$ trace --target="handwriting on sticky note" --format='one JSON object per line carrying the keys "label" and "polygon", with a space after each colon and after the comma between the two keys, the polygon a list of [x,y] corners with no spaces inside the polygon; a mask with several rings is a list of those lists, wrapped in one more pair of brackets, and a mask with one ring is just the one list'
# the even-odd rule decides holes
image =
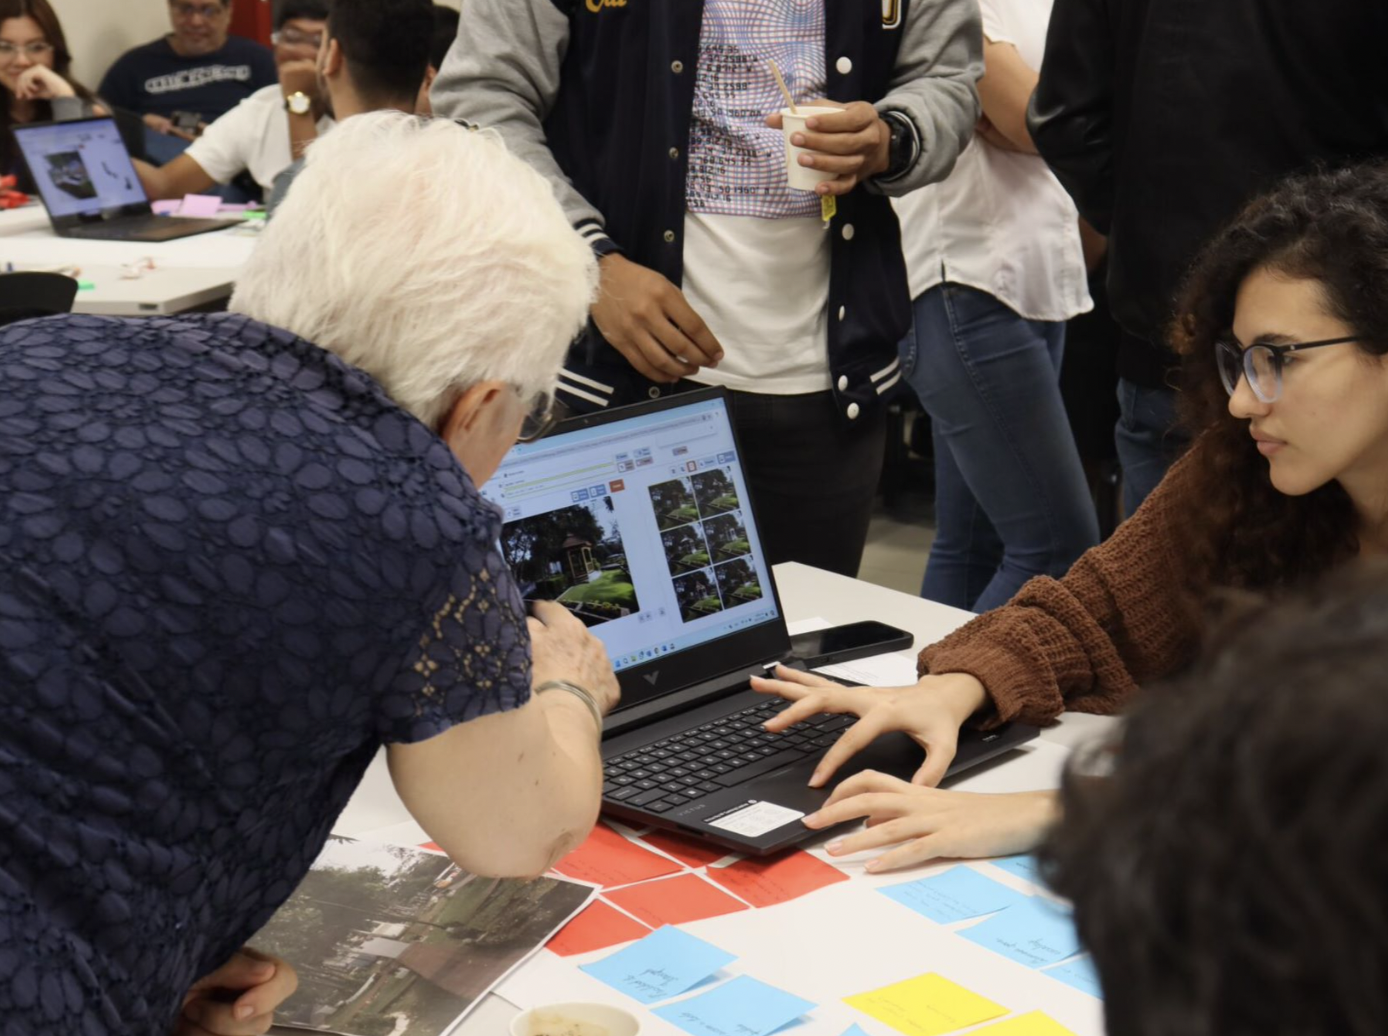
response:
{"label": "handwriting on sticky note", "polygon": [[639,846],[607,826],[598,824],[585,842],[558,862],[553,869],[570,877],[599,884],[605,888],[636,883],[677,872],[682,869],[679,864]]}
{"label": "handwriting on sticky note", "polygon": [[694,1036],[767,1036],[814,1008],[816,1004],[742,974],[708,992],[656,1009],[653,1013]]}
{"label": "handwriting on sticky note", "polygon": [[986,877],[969,867],[960,865],[934,876],[910,882],[877,888],[879,892],[936,922],[946,924],[993,913],[1026,901],[1029,897]]}
{"label": "handwriting on sticky note", "polygon": [[602,960],[583,966],[581,970],[644,1004],[649,1004],[675,996],[686,991],[737,958],[733,955],[676,928],[664,927]]}
{"label": "handwriting on sticky note", "polygon": [[746,905],[695,874],[687,873],[616,890],[606,894],[605,899],[655,928],[663,924],[680,924],[744,910]]}
{"label": "handwriting on sticky note", "polygon": [[177,211],[177,215],[206,218],[216,216],[220,208],[222,199],[215,195],[209,195],[187,194],[183,199]]}
{"label": "handwriting on sticky note", "polygon": [[743,859],[723,868],[708,868],[707,876],[757,908],[783,903],[834,883],[848,880],[848,875],[803,851],[794,850],[789,853],[767,859]]}
{"label": "handwriting on sticky note", "polygon": [[908,1036],[938,1036],[1000,1017],[1008,1013],[1007,1009],[934,973],[920,976],[869,992],[846,998],[844,1002],[857,1010],[889,1025]]}
{"label": "handwriting on sticky note", "polygon": [[545,946],[559,956],[570,956],[593,951],[642,938],[651,933],[648,927],[600,900],[595,900],[555,934]]}
{"label": "handwriting on sticky note", "polygon": [[1036,968],[1059,962],[1079,952],[1080,945],[1070,912],[1059,905],[1041,897],[1030,897],[1025,901],[959,933],[962,937],[1029,967]]}
{"label": "handwriting on sticky note", "polygon": [[1075,1036],[1072,1030],[1067,1029],[1040,1011],[1035,1011],[977,1030],[980,1036]]}
{"label": "handwriting on sticky note", "polygon": [[997,867],[1025,880],[1038,884],[1042,884],[1036,857],[1029,855],[1019,855],[987,861],[992,865]]}
{"label": "handwriting on sticky note", "polygon": [[1092,957],[1086,955],[1043,970],[1042,974],[1057,980],[1098,999],[1103,999],[1102,988]]}

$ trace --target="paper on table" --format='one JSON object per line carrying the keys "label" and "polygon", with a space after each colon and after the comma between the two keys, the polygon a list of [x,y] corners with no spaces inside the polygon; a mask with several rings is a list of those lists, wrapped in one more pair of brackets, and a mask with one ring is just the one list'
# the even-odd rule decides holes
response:
{"label": "paper on table", "polygon": [[655,1009],[653,1013],[695,1036],[767,1036],[814,1008],[816,1004],[744,975],[740,975],[706,993]]}
{"label": "paper on table", "polygon": [[171,215],[179,210],[181,203],[181,199],[163,199],[151,201],[151,210],[156,215],[164,216]]}
{"label": "paper on table", "polygon": [[931,973],[844,999],[848,1005],[910,1036],[940,1036],[1008,1014],[1007,1009],[936,974]]}
{"label": "paper on table", "polygon": [[1042,884],[1036,857],[1029,855],[1018,855],[1003,858],[988,860],[987,862],[1016,876],[1028,881],[1038,884]]}
{"label": "paper on table", "polygon": [[1103,999],[1101,984],[1091,956],[1086,955],[1046,969],[1040,973],[1057,980],[1098,999]]}
{"label": "paper on table", "polygon": [[1076,1036],[1073,1032],[1040,1011],[1034,1011],[975,1031],[984,1036]]}
{"label": "paper on table", "polygon": [[746,905],[695,874],[684,874],[670,878],[663,878],[607,893],[605,898],[645,923],[655,926],[666,924],[680,924],[748,909]]}
{"label": "paper on table", "polygon": [[947,924],[999,911],[1026,901],[1029,897],[986,877],[969,867],[960,865],[934,876],[910,882],[877,888],[880,892],[938,923]]}
{"label": "paper on table", "polygon": [[591,903],[576,917],[561,929],[545,946],[559,956],[570,956],[593,951],[642,938],[651,933],[649,928],[600,900]]}
{"label": "paper on table", "polygon": [[815,671],[832,679],[845,680],[866,686],[881,687],[910,686],[918,681],[915,656],[889,653],[818,668]]}
{"label": "paper on table", "polygon": [[841,1036],[870,1036],[860,1026],[855,1024],[845,1031]]}
{"label": "paper on table", "polygon": [[708,877],[756,907],[764,907],[786,902],[837,882],[848,880],[848,875],[803,851],[793,850],[789,853],[766,859],[743,859],[723,868],[708,868]]}
{"label": "paper on table", "polygon": [[182,200],[176,214],[180,216],[199,217],[205,218],[216,216],[223,200],[218,196],[212,195],[186,194]]}
{"label": "paper on table", "polygon": [[722,859],[730,854],[729,850],[677,835],[661,832],[652,832],[641,836],[641,841],[671,856],[692,867],[702,867]]}
{"label": "paper on table", "polygon": [[639,846],[604,824],[598,824],[585,842],[558,862],[553,869],[570,877],[599,884],[606,888],[631,884],[674,873],[682,869],[679,864]]}
{"label": "paper on table", "polygon": [[644,1004],[650,1004],[682,994],[737,958],[726,952],[677,928],[667,926],[661,928],[640,940],[602,960],[582,966],[581,970]]}
{"label": "paper on table", "polygon": [[1078,953],[1080,946],[1071,913],[1060,905],[1040,897],[1030,897],[1023,902],[1008,908],[1001,913],[959,933],[962,937],[1029,967],[1036,968],[1059,962]]}

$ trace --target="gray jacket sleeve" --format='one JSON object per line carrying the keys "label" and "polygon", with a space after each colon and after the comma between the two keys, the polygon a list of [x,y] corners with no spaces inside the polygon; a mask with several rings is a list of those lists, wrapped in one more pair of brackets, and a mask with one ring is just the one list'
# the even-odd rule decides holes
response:
{"label": "gray jacket sleeve", "polygon": [[975,86],[983,73],[981,17],[976,3],[969,0],[912,0],[902,29],[903,35],[889,93],[875,105],[879,112],[893,111],[904,115],[914,136],[914,159],[904,172],[888,180],[878,177],[868,182],[866,188],[895,197],[946,178],[972,135],[981,110]]}
{"label": "gray jacket sleeve", "polygon": [[601,230],[604,218],[573,186],[556,161],[546,141],[543,123],[558,93],[562,66],[569,39],[569,17],[551,0],[466,0],[462,7],[459,31],[430,92],[434,113],[498,131],[510,150],[549,179],[567,216],[600,255],[616,248]]}

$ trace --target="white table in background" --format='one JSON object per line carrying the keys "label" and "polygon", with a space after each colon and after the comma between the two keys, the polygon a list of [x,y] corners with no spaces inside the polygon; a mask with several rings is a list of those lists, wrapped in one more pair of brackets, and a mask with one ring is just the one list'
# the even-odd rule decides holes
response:
{"label": "white table in background", "polygon": [[[835,624],[874,618],[910,631],[915,636],[915,648],[902,654],[912,655],[921,647],[942,638],[972,617],[971,613],[941,605],[883,587],[790,562],[775,567],[775,576],[784,612],[789,623],[820,617]],[[333,830],[340,834],[372,837],[372,832],[410,821],[410,816],[394,792],[382,753],[376,758]],[[519,1008],[494,993],[488,996],[456,1030],[452,1036],[500,1036]],[[1070,747],[1099,735],[1114,722],[1111,718],[1067,713],[1056,726],[1043,730],[1042,739]],[[995,764],[989,775],[990,791],[1033,790],[1031,771],[1020,758]],[[910,880],[910,871],[902,871],[900,880]],[[750,912],[749,923],[756,923],[755,912]],[[286,1035],[295,1030],[275,1028]]]}
{"label": "white table in background", "polygon": [[[79,291],[73,312],[121,316],[143,316],[176,313],[212,304],[229,297],[239,272],[251,254],[258,236],[255,223],[160,243],[63,238],[55,235],[41,206],[0,212],[0,272],[12,266],[17,270],[77,268],[77,279],[94,287]],[[133,279],[120,276],[122,265],[152,258],[156,267]]]}

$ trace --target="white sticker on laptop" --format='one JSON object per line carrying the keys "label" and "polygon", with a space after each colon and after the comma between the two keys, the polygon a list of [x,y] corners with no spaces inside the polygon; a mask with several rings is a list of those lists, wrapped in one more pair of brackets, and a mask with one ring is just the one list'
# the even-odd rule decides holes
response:
{"label": "white sticker on laptop", "polygon": [[745,837],[758,837],[803,817],[805,813],[765,801],[757,801],[709,822],[709,826],[720,828]]}

